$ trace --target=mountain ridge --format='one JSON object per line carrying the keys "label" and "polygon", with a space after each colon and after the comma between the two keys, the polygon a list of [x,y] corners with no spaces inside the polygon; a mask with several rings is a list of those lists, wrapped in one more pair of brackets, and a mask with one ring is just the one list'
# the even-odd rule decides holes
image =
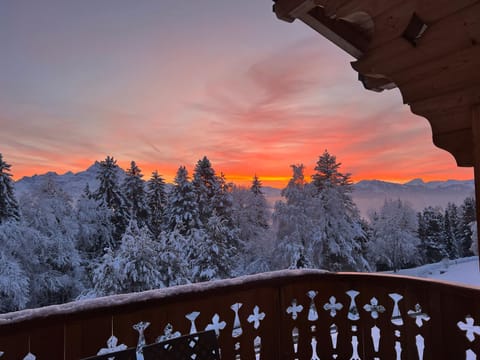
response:
{"label": "mountain ridge", "polygon": [[[474,195],[474,180],[457,180],[451,179],[443,181],[431,181],[425,182],[419,177],[402,184],[379,180],[362,180],[354,184],[352,196],[363,216],[366,216],[371,209],[377,209],[381,207],[386,199],[398,198],[409,203],[418,212],[427,206],[439,206],[443,208],[450,202],[460,205],[466,197]],[[49,178],[58,185],[75,200],[81,195],[87,184],[92,191],[98,187],[96,176],[100,162],[95,162],[85,170],[75,173],[69,171],[60,175],[54,172],[48,172],[44,174],[21,178],[15,182],[15,190],[17,197],[26,195],[33,190],[37,190]],[[269,204],[272,210],[275,202],[282,199],[281,189],[264,185],[264,191]],[[121,182],[125,174],[124,170],[120,169],[118,175]]]}

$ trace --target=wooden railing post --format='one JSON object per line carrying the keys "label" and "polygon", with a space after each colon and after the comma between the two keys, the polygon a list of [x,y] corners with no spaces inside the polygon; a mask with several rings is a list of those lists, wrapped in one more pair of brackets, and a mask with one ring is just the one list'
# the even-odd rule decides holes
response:
{"label": "wooden railing post", "polygon": [[[477,239],[472,239],[472,241],[477,241],[477,249],[480,249],[480,184],[480,104],[475,104],[472,108],[472,125],[474,156],[474,169],[475,187],[476,209],[477,231]],[[480,269],[480,261],[479,263],[479,271]]]}

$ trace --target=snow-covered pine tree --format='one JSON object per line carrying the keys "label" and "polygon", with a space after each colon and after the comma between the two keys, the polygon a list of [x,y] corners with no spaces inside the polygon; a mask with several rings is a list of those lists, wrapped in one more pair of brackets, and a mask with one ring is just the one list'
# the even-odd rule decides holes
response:
{"label": "snow-covered pine tree", "polygon": [[199,216],[199,210],[195,192],[192,184],[189,179],[187,170],[183,165],[177,170],[173,188],[169,194],[167,213],[167,227],[168,231],[176,231],[183,235],[188,235],[192,229],[198,229],[202,227]]}
{"label": "snow-covered pine tree", "polygon": [[94,279],[95,287],[95,292],[99,295],[109,295],[119,293],[125,293],[136,292],[158,288],[164,286],[161,280],[161,274],[159,270],[158,257],[158,250],[157,243],[153,241],[150,233],[147,228],[139,228],[135,220],[131,219],[122,238],[120,247],[115,251],[108,250],[103,259],[95,271]]}
{"label": "snow-covered pine tree", "polygon": [[94,286],[93,291],[94,295],[99,297],[104,296],[119,294],[124,291],[123,280],[124,282],[124,274],[121,268],[123,266],[112,249],[107,247],[106,251],[101,260],[97,265],[93,272],[93,282]]}
{"label": "snow-covered pine tree", "polygon": [[[227,183],[223,173],[218,177],[206,156],[197,162],[192,183],[195,190],[198,205],[200,222],[205,235],[201,243],[192,243],[192,254],[197,254],[190,258],[196,269],[193,273],[193,281],[200,281],[230,277],[233,273],[233,268],[238,262],[238,257],[241,251],[242,245],[238,236],[238,230],[235,226],[232,215],[232,207],[231,184]],[[203,238],[197,233],[198,239]]]}
{"label": "snow-covered pine tree", "polygon": [[113,157],[107,156],[105,160],[99,163],[99,171],[97,175],[97,179],[99,182],[99,186],[93,196],[97,201],[100,207],[106,207],[111,213],[110,218],[114,228],[113,238],[118,245],[128,223],[129,217],[129,210],[125,198],[121,192],[117,173],[119,169],[115,159]]}
{"label": "snow-covered pine tree", "polygon": [[163,232],[155,239],[158,243],[158,251],[157,258],[159,265],[159,270],[162,283],[167,287],[189,283],[192,276],[191,265],[193,264],[189,264],[189,255],[191,238],[196,236],[191,234],[202,230],[192,229],[190,234],[187,237],[175,230],[168,232]]}
{"label": "snow-covered pine tree", "polygon": [[434,263],[439,261],[448,256],[446,249],[446,240],[443,210],[439,207],[428,206],[418,216],[418,235],[420,239],[420,244],[419,248],[423,258],[423,263]]}
{"label": "snow-covered pine tree", "polygon": [[262,190],[262,184],[255,174],[251,188],[236,187],[232,188],[234,225],[239,229],[239,237],[244,244],[245,250],[239,267],[242,267],[236,271],[240,274],[247,274],[270,271],[270,260],[269,256],[272,254],[273,246],[269,226],[270,213],[269,213],[265,196]]}
{"label": "snow-covered pine tree", "polygon": [[[29,278],[18,261],[10,255],[5,253],[3,249],[0,252],[0,313],[2,313],[21,310],[25,308],[30,298],[30,287]],[[0,223],[0,233],[1,229],[2,225]]]}
{"label": "snow-covered pine tree", "polygon": [[148,211],[148,219],[147,224],[154,237],[158,237],[164,227],[165,217],[165,213],[167,206],[167,196],[165,183],[163,179],[155,169],[147,183],[146,200]]}
{"label": "snow-covered pine tree", "polygon": [[276,267],[281,268],[303,268],[316,267],[320,265],[315,256],[318,251],[316,244],[318,244],[315,226],[315,221],[312,210],[312,188],[308,186],[304,176],[304,165],[291,165],[293,173],[292,177],[289,181],[286,188],[282,189],[282,194],[285,198],[285,202],[279,200],[275,205],[273,217],[276,233],[275,256],[274,260]]}
{"label": "snow-covered pine tree", "polygon": [[191,280],[194,282],[214,280],[232,277],[233,270],[238,260],[238,248],[234,245],[238,244],[236,229],[227,225],[224,217],[216,215],[215,210],[208,220],[204,232],[203,229],[192,232],[190,239],[190,247],[189,262],[191,269]]}
{"label": "snow-covered pine tree", "polygon": [[447,254],[450,259],[454,259],[459,258],[462,251],[460,240],[461,236],[460,219],[459,220],[458,207],[453,203],[449,202],[446,207],[445,211],[444,220],[445,233],[446,249]]}
{"label": "snow-covered pine tree", "polygon": [[318,237],[321,267],[334,271],[350,270],[359,271],[368,270],[369,266],[362,253],[361,239],[365,237],[363,230],[359,212],[351,196],[352,188],[349,174],[344,174],[339,171],[341,163],[337,163],[336,158],[326,150],[318,159],[315,169],[316,173],[312,177],[313,181],[315,216],[317,216],[316,231]]}
{"label": "snow-covered pine tree", "polygon": [[392,270],[396,272],[400,269],[409,265],[416,265],[420,260],[418,253],[418,246],[420,243],[416,233],[417,229],[417,221],[415,212],[410,206],[399,199],[397,200],[387,199],[384,203],[378,213],[371,213],[370,217],[372,233],[369,245],[369,257],[372,263],[376,265],[377,270]]}
{"label": "snow-covered pine tree", "polygon": [[265,229],[269,228],[270,214],[268,210],[268,206],[267,201],[265,195],[263,191],[263,187],[262,183],[255,173],[250,190],[253,195],[253,199],[251,207],[255,221],[256,227]]}
{"label": "snow-covered pine tree", "polygon": [[85,271],[83,282],[88,293],[93,288],[94,280],[93,282],[94,268],[95,270],[108,249],[114,248],[115,244],[113,237],[114,229],[113,225],[110,219],[111,213],[109,209],[103,204],[98,204],[96,200],[90,195],[87,188],[77,201],[76,208],[76,216],[78,225],[77,248],[80,254],[82,266]]}
{"label": "snow-covered pine tree", "polygon": [[66,302],[74,299],[83,289],[83,285],[81,281],[83,277],[83,270],[80,265],[80,255],[77,249],[76,243],[78,228],[71,200],[67,193],[54,182],[52,173],[46,178],[39,190],[21,198],[20,205],[22,211],[24,223],[29,227],[36,230],[42,235],[38,240],[39,251],[36,255],[40,266],[30,275],[36,279],[32,283],[32,294],[38,305],[47,305]]}
{"label": "snow-covered pine tree", "polygon": [[5,221],[12,220],[19,221],[19,210],[17,201],[15,197],[12,176],[10,172],[11,165],[7,163],[3,160],[2,154],[0,152],[0,224]]}
{"label": "snow-covered pine tree", "polygon": [[131,161],[131,165],[126,171],[126,175],[122,185],[122,190],[126,200],[126,205],[129,209],[132,218],[136,220],[140,227],[147,223],[148,213],[145,195],[144,181],[142,179],[143,175],[140,169],[134,161]]}
{"label": "snow-covered pine tree", "polygon": [[153,241],[151,234],[146,227],[139,228],[135,220],[131,220],[122,239],[121,245],[117,252],[117,257],[122,265],[121,269],[123,273],[123,282],[124,292],[136,292],[158,288],[166,286],[161,282],[161,275],[159,270],[158,257],[158,248],[157,243]]}
{"label": "snow-covered pine tree", "polygon": [[[474,197],[467,197],[464,201],[460,208],[460,221],[461,233],[460,237],[461,251],[460,257],[470,256],[473,254],[471,251],[473,233],[472,230],[472,223],[476,221],[476,206]],[[473,240],[476,241],[476,239]]]}
{"label": "snow-covered pine tree", "polygon": [[197,198],[200,220],[203,224],[207,223],[215,208],[212,200],[216,194],[220,191],[220,187],[218,179],[212,166],[208,158],[205,156],[200,160],[198,161],[195,167],[192,182]]}

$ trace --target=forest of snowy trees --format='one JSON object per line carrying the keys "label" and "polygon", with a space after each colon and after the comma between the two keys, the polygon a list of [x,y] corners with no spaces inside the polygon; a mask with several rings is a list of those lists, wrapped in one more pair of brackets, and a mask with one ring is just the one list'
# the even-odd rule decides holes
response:
{"label": "forest of snowy trees", "polygon": [[370,212],[368,219],[362,218],[351,196],[352,186],[349,174],[342,173],[337,158],[326,151],[319,158],[312,175],[306,178],[303,164],[292,165],[292,176],[282,193],[284,199],[276,203],[273,212],[269,210],[260,179],[255,174],[249,187],[239,187],[228,182],[223,174],[217,174],[207,156],[198,161],[191,176],[183,165],[178,169],[173,184],[167,184],[156,170],[147,181],[134,160],[123,175],[115,159],[109,156],[99,163],[97,174],[98,187],[93,189],[87,186],[79,199],[73,200],[47,176],[40,188],[16,199],[10,165],[0,156],[0,312],[4,312],[65,302],[83,298],[138,291],[286,268],[319,268],[334,271],[361,271],[396,270],[406,267],[472,255],[472,236],[475,230],[475,201],[469,197],[459,206],[449,202],[445,209],[430,206],[417,213],[406,203],[398,199],[387,199],[381,208]]}

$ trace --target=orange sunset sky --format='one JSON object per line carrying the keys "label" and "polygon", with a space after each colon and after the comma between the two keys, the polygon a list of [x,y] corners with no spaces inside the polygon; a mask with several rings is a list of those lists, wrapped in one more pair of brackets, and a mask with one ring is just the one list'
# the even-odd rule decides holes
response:
{"label": "orange sunset sky", "polygon": [[225,173],[228,180],[241,183],[250,180],[256,172],[265,185],[283,186],[290,176],[290,163],[305,163],[307,176],[311,174],[318,156],[327,148],[343,165],[341,170],[352,173],[353,180],[374,179],[402,182],[419,177],[425,180],[472,179],[473,171],[469,168],[457,168],[453,157],[432,145],[430,128],[426,120],[411,114],[397,90],[377,94],[363,89],[349,63],[352,58],[301,23],[288,24],[277,20],[272,12],[270,0],[141,0],[66,1],[62,0],[1,0],[0,8],[0,152],[11,167],[15,179],[53,170],[58,173],[83,171],[96,160],[102,160],[108,155],[114,156],[124,169],[132,159],[141,167],[146,179],[155,168],[170,182],[180,165],[186,165],[190,172],[197,160],[206,155],[216,170]]}

